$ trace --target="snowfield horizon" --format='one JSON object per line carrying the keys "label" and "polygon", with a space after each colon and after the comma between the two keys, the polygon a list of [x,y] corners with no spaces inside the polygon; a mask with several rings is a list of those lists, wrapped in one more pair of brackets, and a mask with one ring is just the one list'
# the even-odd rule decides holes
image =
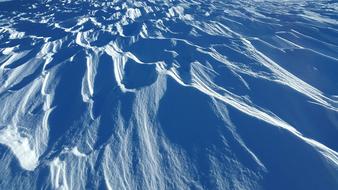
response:
{"label": "snowfield horizon", "polygon": [[267,0],[114,0],[108,1],[60,0],[33,1],[17,0],[0,0],[0,168],[0,189],[54,189],[165,190],[212,190],[216,189],[225,190],[333,190],[338,188],[338,2],[330,0],[291,0],[287,1]]}

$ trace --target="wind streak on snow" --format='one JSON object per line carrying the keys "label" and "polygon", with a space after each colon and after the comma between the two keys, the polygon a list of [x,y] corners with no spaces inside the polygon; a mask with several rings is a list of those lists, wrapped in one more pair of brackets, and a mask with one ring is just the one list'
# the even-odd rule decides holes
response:
{"label": "wind streak on snow", "polygon": [[[338,153],[322,144],[312,139],[305,137],[298,131],[293,127],[284,121],[273,114],[257,108],[253,105],[249,105],[242,100],[231,93],[223,89],[219,89],[225,94],[221,95],[214,90],[209,87],[216,86],[210,82],[206,77],[202,70],[198,69],[198,70],[193,71],[192,76],[194,76],[192,86],[211,96],[221,100],[228,104],[245,113],[252,116],[276,126],[283,128],[290,132],[315,148],[326,158],[330,161],[333,165],[338,166]],[[209,81],[209,84],[204,83]]]}
{"label": "wind streak on snow", "polygon": [[259,51],[254,48],[248,40],[244,39],[243,40],[248,47],[248,50],[253,52],[252,55],[254,57],[262,64],[271,70],[274,74],[277,79],[276,81],[291,87],[292,88],[309,97],[319,104],[324,106],[335,111],[338,111],[338,110],[335,106],[336,102],[325,96],[323,94],[321,91],[315,88],[303,81],[298,78],[281,67],[265,55]]}

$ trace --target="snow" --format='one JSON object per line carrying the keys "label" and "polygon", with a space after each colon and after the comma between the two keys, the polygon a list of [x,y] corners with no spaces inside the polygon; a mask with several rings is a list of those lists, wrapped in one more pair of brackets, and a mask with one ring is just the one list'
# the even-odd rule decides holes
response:
{"label": "snow", "polygon": [[73,0],[36,2],[0,1],[0,18],[0,165],[3,169],[0,176],[0,189],[150,189],[319,189],[337,189],[338,167],[338,88],[337,84],[338,58],[338,42],[337,3],[330,1],[310,1],[240,0],[236,1],[192,0],[125,0],[103,1]]}

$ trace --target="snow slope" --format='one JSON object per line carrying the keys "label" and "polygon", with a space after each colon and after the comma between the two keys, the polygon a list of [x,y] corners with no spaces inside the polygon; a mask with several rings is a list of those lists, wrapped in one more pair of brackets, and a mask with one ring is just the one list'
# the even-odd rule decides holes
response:
{"label": "snow slope", "polygon": [[268,0],[162,0],[62,1],[50,0],[46,1],[0,1],[0,168],[0,189],[145,189],[149,190],[172,189],[282,189],[328,189],[338,189],[338,2],[326,0],[290,0],[286,1]]}

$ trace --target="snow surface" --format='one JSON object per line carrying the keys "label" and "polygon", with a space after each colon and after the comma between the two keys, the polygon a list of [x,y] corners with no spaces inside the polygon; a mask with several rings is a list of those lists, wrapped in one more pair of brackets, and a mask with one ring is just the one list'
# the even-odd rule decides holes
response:
{"label": "snow surface", "polygon": [[236,189],[240,190],[263,189],[285,190],[338,189],[338,2],[326,0],[278,0],[122,0],[100,1],[61,0],[33,1],[0,1],[0,168],[0,189],[123,189],[128,190],[145,189],[149,190],[172,189]]}

